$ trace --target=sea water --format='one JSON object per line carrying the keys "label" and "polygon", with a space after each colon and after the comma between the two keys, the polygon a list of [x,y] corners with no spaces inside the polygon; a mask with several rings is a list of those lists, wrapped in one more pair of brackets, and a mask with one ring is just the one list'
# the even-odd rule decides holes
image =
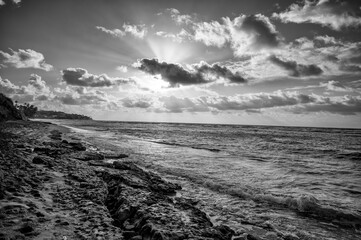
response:
{"label": "sea water", "polygon": [[60,120],[55,122],[77,128],[88,130],[85,134],[88,140],[114,144],[119,149],[128,154],[142,166],[159,173],[168,180],[180,183],[183,189],[178,193],[185,197],[199,200],[198,206],[209,215],[210,219],[216,224],[225,224],[236,230],[251,226],[261,226],[301,239],[361,239],[360,225],[361,221],[361,129],[351,129],[260,126],[160,123],[121,122],[83,121]]}

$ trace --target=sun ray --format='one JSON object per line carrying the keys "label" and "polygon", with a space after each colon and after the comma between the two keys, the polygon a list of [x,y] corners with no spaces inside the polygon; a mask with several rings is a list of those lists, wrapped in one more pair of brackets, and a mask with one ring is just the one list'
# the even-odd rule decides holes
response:
{"label": "sun ray", "polygon": [[188,46],[185,44],[178,43],[167,39],[162,39],[148,38],[147,42],[150,48],[154,55],[153,57],[157,58],[160,62],[161,61],[176,63],[181,63],[185,61],[187,59],[192,56],[192,48]]}

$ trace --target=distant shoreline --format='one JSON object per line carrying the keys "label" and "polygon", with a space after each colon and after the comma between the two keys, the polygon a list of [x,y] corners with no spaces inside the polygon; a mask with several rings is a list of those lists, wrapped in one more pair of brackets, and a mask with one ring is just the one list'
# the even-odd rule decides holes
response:
{"label": "distant shoreline", "polygon": [[92,120],[92,118],[91,117],[79,114],[67,113],[59,111],[48,111],[40,110],[36,112],[36,114],[31,118],[38,119],[71,119],[88,120]]}
{"label": "distant shoreline", "polygon": [[[334,127],[314,126],[292,126],[270,125],[263,125],[241,124],[236,124],[214,123],[201,123],[193,122],[195,123],[179,122],[168,122],[156,121],[158,122],[152,121],[134,121],[126,120],[128,121],[118,120],[112,120],[90,119],[78,119],[81,120],[90,120],[100,122],[108,122],[112,123],[113,122],[128,123],[151,124],[175,124],[196,125],[208,125],[212,126],[216,125],[225,126],[230,126],[251,127],[257,127],[266,128],[270,127],[281,128],[294,128],[321,129],[333,129],[338,130],[336,129],[349,130],[361,130],[361,127],[359,128]],[[76,119],[72,119],[50,118],[44,118],[44,120],[48,119],[61,120],[78,120]],[[37,119],[42,120],[42,118],[34,118],[30,120],[35,120]]]}

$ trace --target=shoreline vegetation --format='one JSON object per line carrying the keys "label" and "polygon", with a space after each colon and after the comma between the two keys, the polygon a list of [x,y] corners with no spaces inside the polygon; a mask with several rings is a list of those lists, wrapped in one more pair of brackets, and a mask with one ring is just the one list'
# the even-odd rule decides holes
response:
{"label": "shoreline vegetation", "polygon": [[38,110],[38,108],[30,104],[26,103],[22,105],[18,104],[15,100],[15,104],[11,99],[4,95],[5,94],[0,93],[0,121],[13,120],[23,120],[25,121],[30,119],[28,118],[39,119],[69,119],[88,120],[92,120],[91,117],[79,114],[75,114],[67,113],[59,111],[52,111]]}
{"label": "shoreline vegetation", "polygon": [[92,118],[88,116],[77,114],[72,114],[59,111],[52,111],[38,110],[32,118],[37,119],[69,119],[88,120],[92,120]]}

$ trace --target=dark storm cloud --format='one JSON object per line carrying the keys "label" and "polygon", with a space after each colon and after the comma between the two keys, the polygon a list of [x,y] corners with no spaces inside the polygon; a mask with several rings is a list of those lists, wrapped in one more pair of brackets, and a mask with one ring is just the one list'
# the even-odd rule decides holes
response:
{"label": "dark storm cloud", "polygon": [[258,15],[250,15],[244,18],[243,22],[240,28],[242,30],[250,33],[254,35],[255,40],[254,44],[260,46],[271,47],[275,47],[279,46],[282,41],[282,40],[279,34],[275,29],[275,28],[271,23],[267,17],[260,14],[256,14]]}
{"label": "dark storm cloud", "polygon": [[276,65],[288,71],[290,76],[296,77],[311,76],[317,76],[322,74],[323,70],[319,67],[314,64],[309,65],[299,64],[297,62],[293,61],[289,61],[283,60],[273,55],[269,57],[269,60]]}
{"label": "dark storm cloud", "polygon": [[210,82],[203,78],[201,74],[197,73],[192,73],[186,70],[181,66],[177,64],[168,63],[164,62],[160,62],[156,59],[141,59],[137,68],[140,70],[150,74],[155,75],[160,74],[164,80],[168,81],[172,87],[178,84],[185,85],[202,84]]}
{"label": "dark storm cloud", "polygon": [[289,8],[285,11],[281,13],[273,13],[272,17],[279,19],[283,22],[306,23],[313,23],[318,24],[329,27],[335,30],[340,30],[346,27],[360,27],[361,25],[360,8],[361,4],[358,2],[334,0],[324,0],[312,1],[306,0],[302,3],[295,3],[291,4]]}
{"label": "dark storm cloud", "polygon": [[87,70],[80,68],[69,68],[61,71],[63,81],[70,85],[88,87],[111,87],[109,86],[124,84],[131,83],[131,81],[119,78],[112,78],[107,76],[106,74],[96,75],[88,73]]}
{"label": "dark storm cloud", "polygon": [[231,72],[228,68],[217,65],[219,64],[209,65],[203,62],[202,63],[193,65],[194,71],[190,71],[183,68],[181,65],[163,62],[160,62],[156,59],[140,59],[135,65],[139,70],[143,71],[152,75],[160,74],[164,80],[169,82],[172,87],[179,85],[190,85],[203,84],[212,82],[216,79],[220,78],[224,78],[231,82],[236,83],[243,83],[247,81],[238,73]]}

